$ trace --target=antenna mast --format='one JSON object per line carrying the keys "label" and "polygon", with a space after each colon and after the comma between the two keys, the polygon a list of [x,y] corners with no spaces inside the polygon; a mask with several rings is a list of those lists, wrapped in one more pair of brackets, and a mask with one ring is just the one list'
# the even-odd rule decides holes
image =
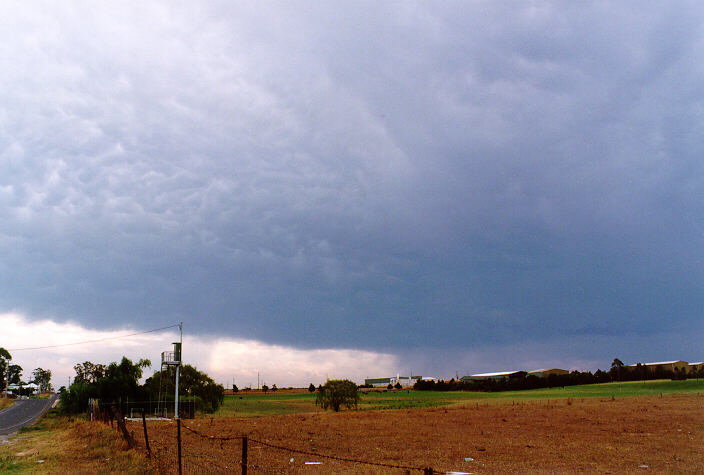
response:
{"label": "antenna mast", "polygon": [[175,410],[174,417],[175,419],[179,418],[179,379],[180,369],[182,358],[182,328],[183,322],[180,322],[179,325],[180,338],[178,343],[173,345],[177,348],[175,348],[175,361],[176,365],[175,386]]}

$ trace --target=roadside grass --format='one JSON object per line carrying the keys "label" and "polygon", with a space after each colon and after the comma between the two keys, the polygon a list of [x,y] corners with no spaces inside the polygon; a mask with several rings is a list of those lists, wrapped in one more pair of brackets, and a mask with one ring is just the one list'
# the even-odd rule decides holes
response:
{"label": "roadside grass", "polygon": [[[403,390],[386,390],[370,391],[361,396],[359,408],[363,410],[384,410],[428,408],[460,404],[470,404],[479,403],[490,404],[509,403],[519,401],[553,399],[573,399],[598,397],[603,398],[613,398],[679,393],[704,393],[704,380],[687,380],[683,381],[656,380],[646,381],[619,382],[518,391],[484,392],[455,391],[451,392]],[[225,396],[224,403],[214,417],[255,417],[285,414],[320,412],[320,408],[315,405],[316,393],[279,394],[275,393],[261,394],[244,394]]]}
{"label": "roadside grass", "polygon": [[55,410],[51,410],[34,425],[20,430],[17,434],[0,443],[0,473],[35,472],[67,473],[86,472],[93,473],[114,472],[141,473],[152,470],[148,460],[141,451],[127,449],[126,444],[114,429],[100,423],[93,423],[60,415]]}
{"label": "roadside grass", "polygon": [[10,406],[14,403],[15,399],[9,398],[0,397],[0,410],[2,410]]}

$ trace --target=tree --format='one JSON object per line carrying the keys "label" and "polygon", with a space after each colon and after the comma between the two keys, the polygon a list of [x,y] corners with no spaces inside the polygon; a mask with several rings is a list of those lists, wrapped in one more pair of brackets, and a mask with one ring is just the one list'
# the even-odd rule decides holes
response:
{"label": "tree", "polygon": [[262,391],[266,394],[269,389],[269,387],[265,384],[263,384],[262,387]]}
{"label": "tree", "polygon": [[45,370],[41,368],[36,368],[33,372],[33,382],[39,386],[40,392],[49,391],[51,390],[51,386],[50,382],[52,375],[51,370]]}
{"label": "tree", "polygon": [[70,387],[61,396],[61,407],[63,412],[76,413],[86,410],[89,398],[99,398],[102,403],[109,403],[127,400],[145,400],[145,391],[139,384],[139,380],[142,376],[144,368],[151,366],[149,359],[140,359],[137,363],[133,363],[129,358],[123,357],[120,363],[114,362],[107,366],[101,365],[94,365],[88,362],[74,366],[77,375]]}
{"label": "tree", "polygon": [[76,364],[74,367],[76,374],[75,380],[90,383],[94,383],[104,376],[107,368],[104,364],[95,364],[89,361],[87,361],[81,364]]}
{"label": "tree", "polygon": [[10,365],[7,369],[7,385],[14,384],[20,384],[23,369],[21,366],[12,364],[14,365]]}
{"label": "tree", "polygon": [[316,391],[316,389],[313,383],[310,383],[309,388],[308,386],[308,390],[311,394],[312,393]]}
{"label": "tree", "polygon": [[278,390],[277,385],[275,384],[273,384],[271,388],[272,392],[274,392]]}
{"label": "tree", "polygon": [[4,389],[6,386],[7,371],[9,362],[12,358],[9,352],[5,349],[0,346],[0,389]]}
{"label": "tree", "polygon": [[[224,400],[224,386],[216,383],[213,379],[193,366],[187,364],[181,366],[180,372],[179,389],[180,397],[195,397],[196,409],[201,411],[210,413],[215,412]],[[175,388],[175,368],[172,366],[165,370],[155,372],[154,375],[146,380],[144,386],[152,399],[157,399],[160,393],[162,394],[173,395]]]}
{"label": "tree", "polygon": [[611,367],[610,374],[614,380],[615,379],[621,380],[622,369],[624,366],[624,364],[620,359],[616,358],[612,361]]}
{"label": "tree", "polygon": [[356,409],[359,401],[359,395],[357,386],[354,382],[347,380],[328,380],[325,385],[319,388],[316,400],[316,404],[320,404],[323,409],[332,409],[337,413],[343,405],[349,409],[353,407]]}
{"label": "tree", "polygon": [[235,393],[237,393],[239,390],[236,384],[233,383],[232,387],[232,391]]}
{"label": "tree", "polygon": [[114,362],[110,363],[106,368],[104,376],[97,380],[98,391],[101,402],[113,402],[126,399],[138,400],[142,393],[139,380],[142,376],[144,368],[152,366],[150,360],[146,359],[140,359],[137,363],[133,363],[130,359],[123,357],[120,363]]}
{"label": "tree", "polygon": [[399,383],[401,382],[397,382],[394,386],[395,390],[396,388],[397,390],[402,388],[401,384]]}

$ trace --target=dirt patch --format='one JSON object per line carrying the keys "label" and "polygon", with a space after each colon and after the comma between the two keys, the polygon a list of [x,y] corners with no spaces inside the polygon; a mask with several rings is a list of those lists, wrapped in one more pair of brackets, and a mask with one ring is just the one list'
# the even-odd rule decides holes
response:
{"label": "dirt patch", "polygon": [[[298,449],[302,451],[392,465],[483,473],[518,471],[539,472],[630,472],[646,470],[701,472],[704,468],[704,412],[704,395],[672,395],[663,397],[559,400],[501,404],[477,404],[444,408],[386,411],[358,411],[249,418],[206,418],[182,422],[186,425],[206,435],[236,438],[232,440],[203,439],[182,427],[183,468],[187,472],[238,470],[241,452],[241,434],[249,435],[249,464],[262,470],[283,470],[289,473],[361,472],[368,473],[386,473],[392,468],[350,463],[272,448],[268,444]],[[149,434],[162,471],[168,472],[176,470],[176,423],[148,422]],[[133,423],[132,429],[141,440],[141,424]],[[319,465],[305,465],[305,462],[323,462]]]}

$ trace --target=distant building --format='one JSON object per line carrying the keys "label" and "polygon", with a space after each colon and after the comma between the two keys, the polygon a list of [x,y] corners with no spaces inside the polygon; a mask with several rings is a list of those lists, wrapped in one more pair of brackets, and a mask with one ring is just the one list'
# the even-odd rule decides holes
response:
{"label": "distant building", "polygon": [[11,384],[7,385],[6,392],[11,395],[18,396],[20,392],[20,389],[25,389],[23,390],[29,389],[31,390],[31,394],[35,395],[39,393],[39,386],[34,383],[24,383],[20,385],[16,384]]}
{"label": "distant building", "polygon": [[[661,370],[672,371],[686,371],[690,368],[688,362],[680,360],[675,360],[671,361],[667,361],[646,363],[640,363],[641,366],[644,367],[650,371],[657,371]],[[625,366],[630,370],[636,368],[638,364],[633,364]]]}
{"label": "distant building", "polygon": [[700,371],[704,368],[704,362],[696,362],[692,363],[688,363],[688,372],[692,373]]}
{"label": "distant building", "polygon": [[370,385],[374,387],[382,387],[386,388],[390,383],[393,387],[398,383],[403,387],[412,387],[416,381],[423,379],[422,376],[404,376],[399,375],[390,377],[382,378],[369,378],[365,379],[365,385],[369,386]]}
{"label": "distant building", "polygon": [[18,395],[20,387],[18,384],[8,384],[6,388],[6,394],[12,395],[14,396]]}
{"label": "distant building", "polygon": [[525,375],[527,373],[524,371],[505,371],[501,372],[496,372],[476,374],[465,376],[459,379],[464,382],[477,381],[490,380],[494,380],[511,379],[509,378],[520,376],[521,374]]}
{"label": "distant building", "polygon": [[556,368],[552,368],[548,369],[540,369],[528,372],[528,375],[531,375],[539,377],[548,377],[551,375],[568,375],[569,371],[564,369]]}

